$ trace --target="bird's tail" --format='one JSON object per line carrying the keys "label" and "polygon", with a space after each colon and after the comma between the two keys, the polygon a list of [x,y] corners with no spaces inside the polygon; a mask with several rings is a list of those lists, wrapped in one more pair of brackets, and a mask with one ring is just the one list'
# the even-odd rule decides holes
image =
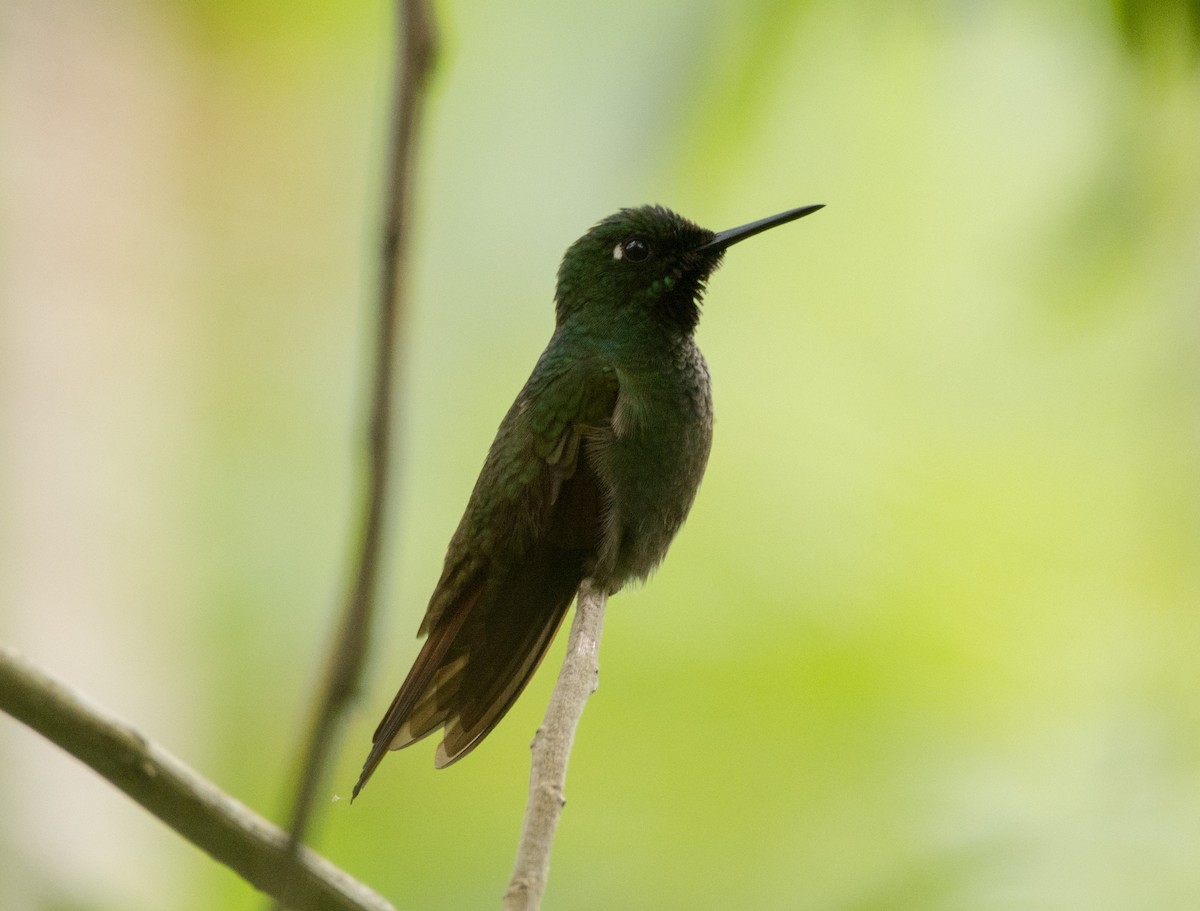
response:
{"label": "bird's tail", "polygon": [[357,796],[388,750],[401,749],[444,727],[444,736],[435,756],[435,765],[441,769],[464,757],[479,744],[504,716],[532,677],[554,637],[582,580],[585,554],[538,548],[486,596],[482,586],[471,586],[440,614],[408,675],[375,732],[371,749],[352,795]]}

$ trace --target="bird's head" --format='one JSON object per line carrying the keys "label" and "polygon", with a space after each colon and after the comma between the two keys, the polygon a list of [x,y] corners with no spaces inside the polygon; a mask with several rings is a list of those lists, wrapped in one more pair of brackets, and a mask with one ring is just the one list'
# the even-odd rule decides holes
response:
{"label": "bird's head", "polygon": [[567,250],[559,270],[556,298],[558,325],[576,317],[641,322],[645,319],[669,329],[690,333],[697,323],[706,280],[720,263],[725,250],[735,242],[820,209],[820,205],[796,209],[717,234],[659,205],[624,209],[598,223]]}

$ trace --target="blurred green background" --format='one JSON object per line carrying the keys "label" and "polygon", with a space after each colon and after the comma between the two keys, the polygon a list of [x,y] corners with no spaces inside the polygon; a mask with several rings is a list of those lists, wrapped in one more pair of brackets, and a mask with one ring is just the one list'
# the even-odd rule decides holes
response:
{"label": "blurred green background", "polygon": [[[625,205],[661,202],[716,230],[805,203],[829,204],[819,215],[735,249],[712,282],[699,336],[714,377],[718,425],[711,466],[690,521],[656,579],[609,604],[601,679],[576,743],[547,909],[1195,909],[1200,901],[1200,83],[1195,3],[1056,2],[485,3],[441,3],[444,46],[421,151],[410,311],[403,333],[399,483],[370,675],[322,802],[316,847],[405,909],[497,908],[511,866],[527,782],[528,746],[553,681],[548,669],[471,759],[435,775],[430,744],[389,757],[360,802],[346,800],[375,724],[416,651],[415,629],[494,428],[550,335],[554,270],[565,247],[596,220]],[[143,729],[243,801],[277,819],[284,809],[355,532],[391,30],[386,3],[9,0],[1,12],[0,637]],[[0,727],[0,902],[5,909],[261,909],[262,898],[45,742],[8,719]]]}

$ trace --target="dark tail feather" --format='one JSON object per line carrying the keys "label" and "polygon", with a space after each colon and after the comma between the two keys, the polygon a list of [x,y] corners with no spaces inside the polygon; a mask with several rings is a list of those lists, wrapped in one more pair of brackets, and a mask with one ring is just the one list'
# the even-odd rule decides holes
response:
{"label": "dark tail feather", "polygon": [[443,659],[452,648],[459,633],[480,595],[477,588],[471,596],[463,601],[438,628],[431,631],[413,666],[374,733],[372,747],[352,792],[351,801],[356,798],[386,754],[392,747],[392,741],[428,688],[436,673],[443,665]]}
{"label": "dark tail feather", "polygon": [[539,666],[565,616],[581,580],[577,576],[557,581],[557,586],[544,593],[536,614],[522,618],[522,622],[508,628],[509,634],[487,643],[486,653],[480,661],[472,653],[471,666],[482,669],[481,673],[465,675],[458,695],[455,713],[445,726],[445,734],[435,756],[435,767],[442,768],[451,765],[471,752],[496,726],[519,697]]}
{"label": "dark tail feather", "polygon": [[438,768],[446,767],[472,751],[507,713],[535,672],[561,624],[583,577],[584,552],[535,547],[521,566],[516,568],[498,589],[481,602],[478,588],[440,618],[376,731],[372,747],[352,795],[356,797],[388,751],[403,748],[444,727],[445,734],[434,761]]}

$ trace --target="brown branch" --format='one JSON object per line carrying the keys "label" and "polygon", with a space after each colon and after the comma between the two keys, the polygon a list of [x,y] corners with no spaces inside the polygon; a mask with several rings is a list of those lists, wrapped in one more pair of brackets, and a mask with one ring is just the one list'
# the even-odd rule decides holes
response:
{"label": "brown branch", "polygon": [[289,860],[287,834],[230,796],[123,721],[93,705],[6,646],[0,644],[0,709],[32,728],[83,762],[188,840],[268,894],[280,899],[286,892],[290,906],[297,911],[395,911],[387,901],[321,857],[305,849]]}
{"label": "brown branch", "polygon": [[293,851],[304,841],[315,797],[334,739],[336,725],[359,686],[371,628],[389,482],[394,355],[405,304],[405,266],[407,261],[413,161],[427,85],[434,61],[436,44],[435,21],[428,0],[397,0],[396,27],[397,62],[394,70],[387,179],[378,274],[375,366],[368,435],[368,476],[364,492],[361,535],[352,583],[347,594],[339,631],[329,656],[320,705],[316,712],[304,754],[305,758],[291,815],[291,842]]}
{"label": "brown branch", "polygon": [[565,802],[564,790],[567,766],[576,730],[586,702],[598,685],[598,658],[606,599],[605,593],[585,582],[579,592],[565,657],[542,724],[537,731],[531,747],[531,769],[528,799],[514,871],[504,898],[503,911],[535,911],[539,908],[549,872],[549,858],[557,825]]}

